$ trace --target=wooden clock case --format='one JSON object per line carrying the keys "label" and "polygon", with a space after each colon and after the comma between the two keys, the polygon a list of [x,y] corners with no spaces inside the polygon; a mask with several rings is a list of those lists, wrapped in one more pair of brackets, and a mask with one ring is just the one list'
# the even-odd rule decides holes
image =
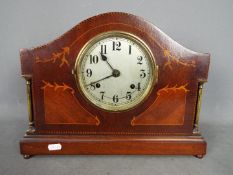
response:
{"label": "wooden clock case", "polygon": [[[206,153],[206,143],[198,131],[198,122],[202,89],[203,83],[207,81],[208,71],[210,59],[210,55],[194,52],[180,45],[165,34],[156,27],[139,17],[125,13],[113,12],[98,15],[83,21],[57,39],[45,45],[30,49],[20,49],[20,55],[22,72],[22,76],[26,79],[28,100],[29,118],[29,128],[20,142],[20,150],[24,157],[28,158],[33,155],[52,154],[145,154],[172,155],[192,155],[202,158]],[[150,48],[154,56],[158,69],[158,81],[155,85],[149,97],[139,106],[133,109],[122,112],[110,112],[99,109],[91,104],[81,95],[80,91],[77,87],[74,74],[74,67],[77,56],[84,45],[91,39],[97,35],[109,31],[121,31],[131,33],[144,41]],[[55,145],[55,149],[48,148]]]}

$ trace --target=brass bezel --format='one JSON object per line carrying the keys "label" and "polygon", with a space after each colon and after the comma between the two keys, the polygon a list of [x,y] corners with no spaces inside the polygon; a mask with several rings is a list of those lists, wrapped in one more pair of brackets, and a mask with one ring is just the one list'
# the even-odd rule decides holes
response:
{"label": "brass bezel", "polygon": [[[138,37],[130,33],[122,31],[108,31],[110,32],[105,32],[97,35],[91,39],[83,46],[78,55],[76,59],[75,66],[73,70],[73,73],[75,77],[76,83],[81,93],[81,94],[86,100],[99,109],[110,112],[121,112],[130,110],[137,107],[137,106],[141,104],[148,98],[152,91],[155,84],[157,83],[158,79],[158,67],[156,63],[155,59],[151,51],[144,41]],[[123,37],[132,41],[138,44],[143,49],[147,56],[151,64],[152,74],[147,88],[143,94],[138,100],[134,101],[134,103],[126,104],[123,106],[112,106],[105,104],[100,105],[88,97],[88,93],[86,92],[84,87],[80,80],[81,80],[81,76],[79,76],[79,70],[80,66],[85,54],[94,44],[100,40],[107,38],[112,36],[117,37]]]}

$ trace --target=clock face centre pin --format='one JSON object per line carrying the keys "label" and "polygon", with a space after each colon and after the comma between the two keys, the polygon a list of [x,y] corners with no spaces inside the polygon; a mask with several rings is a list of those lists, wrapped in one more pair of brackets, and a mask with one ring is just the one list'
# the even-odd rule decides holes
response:
{"label": "clock face centre pin", "polygon": [[120,75],[120,71],[116,69],[114,69],[112,73],[113,77],[119,77]]}

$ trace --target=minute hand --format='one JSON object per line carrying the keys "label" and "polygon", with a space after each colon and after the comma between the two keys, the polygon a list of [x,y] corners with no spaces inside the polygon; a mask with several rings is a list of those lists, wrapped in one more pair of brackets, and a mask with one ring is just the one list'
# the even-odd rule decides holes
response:
{"label": "minute hand", "polygon": [[96,81],[90,83],[85,86],[88,86],[94,84],[101,81],[109,78],[113,76],[114,75],[110,75],[108,76],[103,78]]}

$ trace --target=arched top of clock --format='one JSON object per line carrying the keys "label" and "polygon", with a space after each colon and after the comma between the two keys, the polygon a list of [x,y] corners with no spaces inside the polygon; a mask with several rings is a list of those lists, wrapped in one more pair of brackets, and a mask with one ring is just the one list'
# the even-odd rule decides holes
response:
{"label": "arched top of clock", "polygon": [[[29,49],[21,49],[20,52],[22,67],[22,75],[26,77],[30,77],[33,73],[32,69],[33,65],[37,62],[50,62],[60,61],[58,66],[62,67],[66,65],[70,65],[74,64],[74,59],[76,58],[76,54],[80,51],[76,48],[80,48],[86,41],[95,35],[99,33],[108,31],[113,30],[119,30],[133,33],[134,34],[141,38],[152,48],[157,59],[157,62],[162,64],[160,60],[164,60],[164,56],[168,61],[167,65],[165,62],[165,67],[171,70],[171,66],[170,62],[173,60],[178,63],[182,65],[192,66],[195,61],[196,66],[195,67],[198,81],[203,82],[207,80],[208,73],[208,69],[210,58],[209,54],[198,53],[190,50],[182,46],[168,36],[155,26],[142,18],[131,14],[120,12],[108,12],[110,13],[105,13],[94,16],[83,21],[64,34],[53,41],[41,46]],[[40,60],[40,58],[48,58],[44,60]]]}

